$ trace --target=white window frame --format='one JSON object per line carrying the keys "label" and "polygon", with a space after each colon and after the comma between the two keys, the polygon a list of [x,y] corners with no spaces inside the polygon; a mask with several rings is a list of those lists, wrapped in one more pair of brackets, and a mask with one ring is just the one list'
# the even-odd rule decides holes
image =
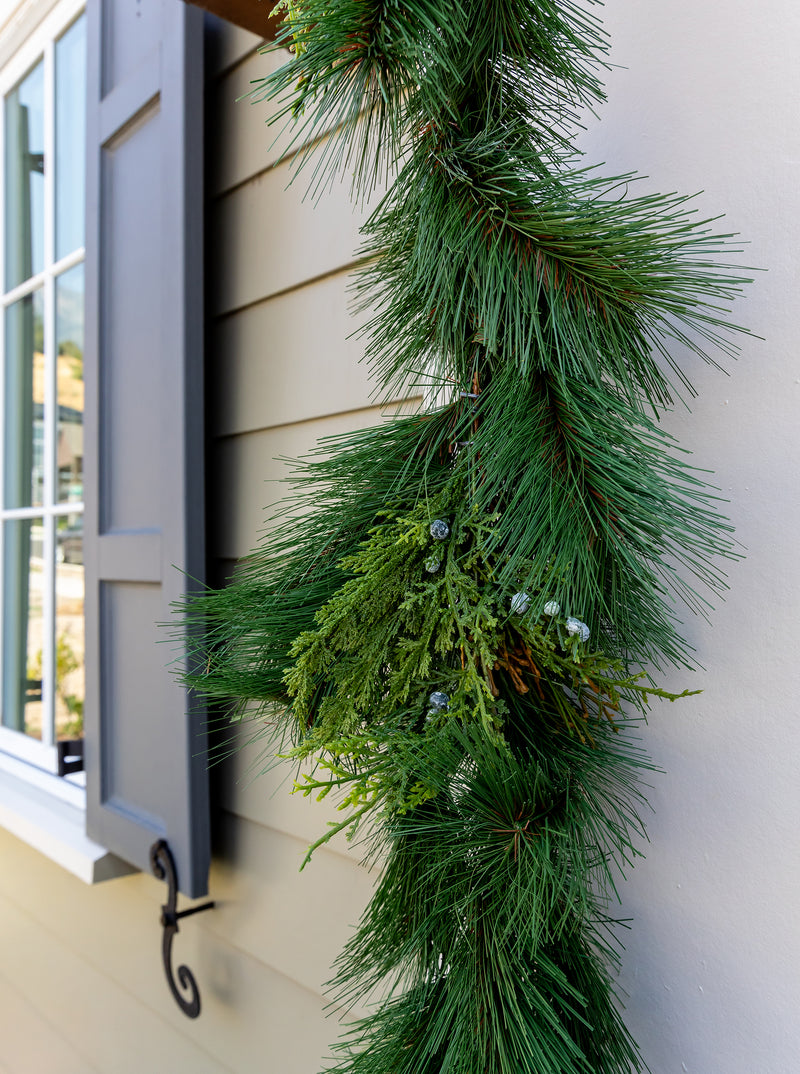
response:
{"label": "white window frame", "polygon": [[[42,270],[5,294],[5,257],[0,255],[0,370],[0,420],[4,412],[5,312],[10,305],[39,289],[43,292],[44,316],[45,399],[50,403],[45,409],[52,417],[57,401],[55,338],[55,290],[57,277],[85,260],[84,246],[55,261],[55,121],[54,110],[56,41],[65,34],[85,9],[85,0],[59,0],[55,7],[43,18],[0,71],[0,151],[5,145],[5,98],[43,58],[44,94],[44,152],[49,164],[44,173],[44,264]],[[44,424],[44,504],[37,506],[2,510],[0,522],[0,595],[2,590],[4,520],[42,518],[44,525],[44,574],[43,619],[46,624],[54,622],[55,564],[54,525],[47,525],[47,519],[83,512],[83,502],[57,502],[55,494],[55,422],[52,418]],[[0,724],[0,771],[30,772],[35,767],[54,775],[57,770],[57,755],[52,722],[48,719],[43,721],[41,742]],[[54,643],[43,646],[42,691],[43,712],[53,711],[55,686]],[[81,807],[85,805],[82,774],[66,778],[67,788],[59,786],[66,781],[55,777],[52,786],[58,786],[58,795]],[[5,206],[5,166],[0,161],[0,205]],[[5,211],[0,213],[0,253],[5,249]],[[5,438],[0,434],[0,474],[4,473]],[[0,646],[0,683],[3,675],[2,650]],[[25,769],[17,769],[14,761],[23,762]]]}

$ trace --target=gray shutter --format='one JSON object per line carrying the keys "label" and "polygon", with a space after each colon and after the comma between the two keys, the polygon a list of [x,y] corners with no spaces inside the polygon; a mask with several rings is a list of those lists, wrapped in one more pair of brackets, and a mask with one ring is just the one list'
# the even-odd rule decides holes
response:
{"label": "gray shutter", "polygon": [[85,520],[87,678],[86,691],[87,832],[92,838],[142,869],[149,869],[149,848],[157,838],[166,838],[174,854],[181,890],[190,897],[205,894],[210,853],[205,717],[176,681],[176,650],[162,624],[175,618],[170,606],[204,573],[202,245],[203,14],[177,0],[90,0],[88,5],[87,280]]}

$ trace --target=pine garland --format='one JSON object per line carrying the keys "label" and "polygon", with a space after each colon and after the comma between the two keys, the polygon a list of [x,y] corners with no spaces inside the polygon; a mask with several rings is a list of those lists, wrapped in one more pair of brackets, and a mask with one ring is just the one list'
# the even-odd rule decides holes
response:
{"label": "pine garland", "polygon": [[610,912],[617,879],[639,854],[642,773],[652,769],[635,736],[651,695],[676,700],[643,670],[693,664],[676,616],[678,601],[701,613],[725,586],[718,560],[735,555],[730,526],[717,512],[716,495],[658,424],[661,415],[690,384],[672,350],[703,358],[736,353],[727,309],[744,280],[720,258],[727,244],[681,195],[629,197],[630,175],[607,179],[584,167],[570,143],[584,110],[601,100],[607,41],[590,8],[563,0],[289,0],[278,46],[290,45],[293,57],[256,89],[294,129],[295,167],[312,166],[310,186],[320,192],[339,172],[351,172],[357,199],[389,179],[388,191],[366,224],[357,299],[369,312],[366,354],[386,399],[420,386],[430,403],[374,428],[325,441],[294,473],[294,499],[281,505],[268,540],[243,564],[230,587],[194,600],[188,612],[204,626],[194,686],[251,714],[255,702],[286,757],[315,765],[295,789],[320,797],[339,793],[343,816],[308,851],[367,819],[383,869],[374,897],[336,966],[333,995],[343,1004],[379,991],[377,1009],[346,1032],[333,1069],[352,1074],[619,1074],[646,1067],[620,1019],[612,981],[618,957]]}

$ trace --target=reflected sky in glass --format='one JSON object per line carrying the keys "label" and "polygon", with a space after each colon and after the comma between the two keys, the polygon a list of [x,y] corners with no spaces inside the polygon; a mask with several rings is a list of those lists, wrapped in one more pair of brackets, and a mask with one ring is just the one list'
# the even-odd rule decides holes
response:
{"label": "reflected sky in glass", "polygon": [[41,60],[32,71],[5,99],[5,286],[7,291],[43,269],[44,263],[44,72]]}
{"label": "reflected sky in glass", "polygon": [[56,261],[84,245],[85,223],[84,184],[84,166],[86,131],[86,16],[81,16],[55,44],[56,120],[55,196],[56,200]]}

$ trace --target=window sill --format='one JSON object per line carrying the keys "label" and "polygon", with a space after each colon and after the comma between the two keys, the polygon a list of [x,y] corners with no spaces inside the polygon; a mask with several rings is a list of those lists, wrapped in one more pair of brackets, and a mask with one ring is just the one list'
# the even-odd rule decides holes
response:
{"label": "window sill", "polygon": [[0,826],[85,882],[91,884],[136,871],[133,867],[88,838],[85,833],[85,791],[77,783],[56,777],[7,755],[0,754]]}

